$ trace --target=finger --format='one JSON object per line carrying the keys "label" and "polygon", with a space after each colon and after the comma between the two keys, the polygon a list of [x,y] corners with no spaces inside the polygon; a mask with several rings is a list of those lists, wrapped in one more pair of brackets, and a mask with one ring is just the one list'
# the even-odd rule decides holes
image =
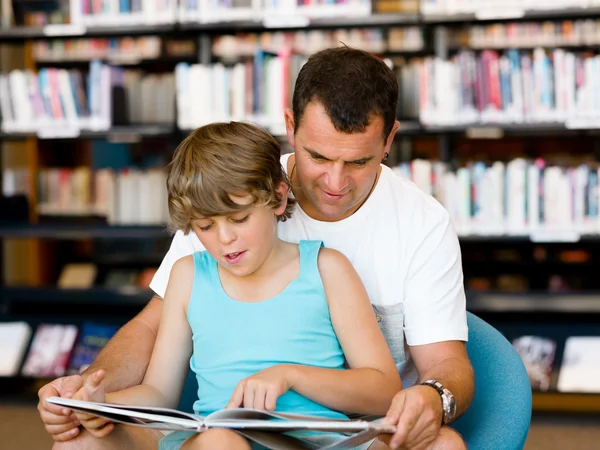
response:
{"label": "finger", "polygon": [[236,387],[233,393],[228,405],[227,404],[227,408],[237,408],[241,406],[243,401],[244,395],[244,386],[241,381]]}
{"label": "finger", "polygon": [[256,409],[261,410],[265,410],[265,401],[267,389],[264,385],[258,385],[254,393],[253,404],[253,408]]}
{"label": "finger", "polygon": [[250,386],[248,382],[244,389],[244,397],[243,404],[244,408],[248,408],[249,409],[253,408],[255,394],[254,390],[254,386]]}
{"label": "finger", "polygon": [[99,417],[93,417],[93,418],[85,420],[81,420],[82,425],[88,430],[97,429],[104,427],[109,422],[107,419]]}
{"label": "finger", "polygon": [[83,385],[83,378],[79,375],[73,375],[68,377],[61,379],[61,383],[59,393],[60,396],[64,398],[71,398],[80,390]]}
{"label": "finger", "polygon": [[99,388],[104,378],[104,371],[102,370],[98,370],[91,375],[86,378],[85,382],[85,386],[91,390],[95,390]]}
{"label": "finger", "polygon": [[269,389],[266,394],[265,401],[265,409],[269,411],[271,411],[275,410],[278,397],[278,392],[274,389]]}
{"label": "finger", "polygon": [[74,438],[79,435],[80,431],[80,427],[77,427],[63,433],[61,433],[56,435],[52,435],[52,438],[57,442],[62,442],[67,441]]}
{"label": "finger", "polygon": [[[92,414],[84,413],[76,413],[77,420],[78,420],[82,423],[91,421],[91,420],[99,418],[98,416]],[[107,419],[102,419],[105,420]]]}
{"label": "finger", "polygon": [[43,410],[40,414],[41,419],[45,424],[52,425],[59,425],[64,424],[71,423],[77,419],[74,414],[69,416],[59,415],[53,414]]}
{"label": "finger", "polygon": [[57,415],[62,415],[63,407],[59,405],[55,405],[46,401],[46,399],[55,396],[60,396],[58,391],[53,385],[49,384],[40,389],[38,392],[39,401],[38,405],[38,409],[41,413],[43,409],[44,410]]}
{"label": "finger", "polygon": [[53,436],[62,434],[71,430],[78,427],[78,423],[71,422],[67,424],[47,425],[45,427],[46,431],[51,435]]}
{"label": "finger", "polygon": [[114,429],[115,424],[110,423],[112,424],[108,424],[102,428],[98,429],[91,430],[87,430],[95,437],[98,438],[102,438],[106,436],[111,433]]}
{"label": "finger", "polygon": [[396,425],[400,419],[400,417],[404,409],[405,402],[406,396],[401,392],[395,396],[385,418],[382,420],[382,424],[387,425]]}
{"label": "finger", "polygon": [[420,414],[420,416],[410,432],[408,434],[405,440],[407,446],[412,449],[418,450],[422,448],[428,448],[436,439],[439,433],[439,429],[433,424],[431,422],[425,414]]}
{"label": "finger", "polygon": [[395,449],[401,445],[405,444],[407,438],[417,423],[420,415],[418,411],[407,409],[405,409],[401,415],[399,421],[397,425],[397,430],[394,434],[390,442],[390,448]]}

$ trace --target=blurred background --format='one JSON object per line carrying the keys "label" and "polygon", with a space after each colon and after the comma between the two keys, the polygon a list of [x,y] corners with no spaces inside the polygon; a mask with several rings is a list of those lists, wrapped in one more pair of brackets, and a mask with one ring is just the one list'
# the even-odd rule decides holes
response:
{"label": "blurred background", "polygon": [[600,55],[600,0],[237,0],[0,0],[0,142],[2,194],[0,204],[0,449],[43,449],[52,447],[35,409],[38,389],[50,379],[82,371],[119,327],[136,314],[153,296],[147,286],[169,246],[163,170],[177,144],[192,128],[218,120],[250,120],[265,127],[283,142],[283,109],[290,105],[294,79],[308,55],[323,48],[344,44],[367,50],[385,59],[397,75],[400,87],[398,114],[401,123],[388,164],[447,207],[461,240],[468,309],[500,329],[520,353],[532,379],[534,416],[526,449],[596,448],[600,439],[600,257]]}

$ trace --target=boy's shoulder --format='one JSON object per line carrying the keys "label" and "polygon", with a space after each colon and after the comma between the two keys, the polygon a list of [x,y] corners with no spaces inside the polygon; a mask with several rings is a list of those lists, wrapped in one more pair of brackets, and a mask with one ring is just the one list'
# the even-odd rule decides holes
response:
{"label": "boy's shoulder", "polygon": [[341,252],[332,248],[324,247],[320,249],[318,257],[318,266],[320,271],[335,272],[339,275],[343,275],[344,271],[351,266],[349,259]]}

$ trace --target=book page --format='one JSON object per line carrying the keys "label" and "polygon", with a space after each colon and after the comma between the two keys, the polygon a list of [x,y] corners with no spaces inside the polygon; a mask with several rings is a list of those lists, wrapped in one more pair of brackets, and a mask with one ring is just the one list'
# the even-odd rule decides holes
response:
{"label": "book page", "polygon": [[82,412],[105,418],[115,422],[140,426],[158,429],[192,431],[199,431],[203,426],[203,422],[201,417],[185,413],[179,411],[162,408],[144,407],[130,407],[126,405],[120,405],[89,402],[58,397],[50,397],[46,401],[53,404],[67,407],[75,411]]}

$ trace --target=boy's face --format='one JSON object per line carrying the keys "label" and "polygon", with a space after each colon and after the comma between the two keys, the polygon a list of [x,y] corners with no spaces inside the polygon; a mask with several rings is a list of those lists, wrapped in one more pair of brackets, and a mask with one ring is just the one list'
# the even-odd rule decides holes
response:
{"label": "boy's face", "polygon": [[295,150],[295,168],[292,181],[295,196],[303,210],[314,219],[325,221],[338,221],[350,216],[358,209],[370,194],[378,175],[381,161],[389,150],[399,123],[397,122],[387,141],[383,139],[384,120],[379,116],[374,117],[363,133],[346,133],[336,130],[323,106],[317,102],[312,102],[307,105],[299,127],[295,128],[292,111],[286,111],[286,124],[288,140]]}
{"label": "boy's face", "polygon": [[199,218],[192,221],[192,228],[206,249],[221,266],[236,276],[247,276],[257,271],[268,258],[277,239],[277,223],[276,216],[282,214],[286,205],[285,201],[276,209],[265,206],[252,206],[253,197],[249,195],[244,197],[231,197],[236,203],[249,206],[242,211],[226,216],[216,216]]}

